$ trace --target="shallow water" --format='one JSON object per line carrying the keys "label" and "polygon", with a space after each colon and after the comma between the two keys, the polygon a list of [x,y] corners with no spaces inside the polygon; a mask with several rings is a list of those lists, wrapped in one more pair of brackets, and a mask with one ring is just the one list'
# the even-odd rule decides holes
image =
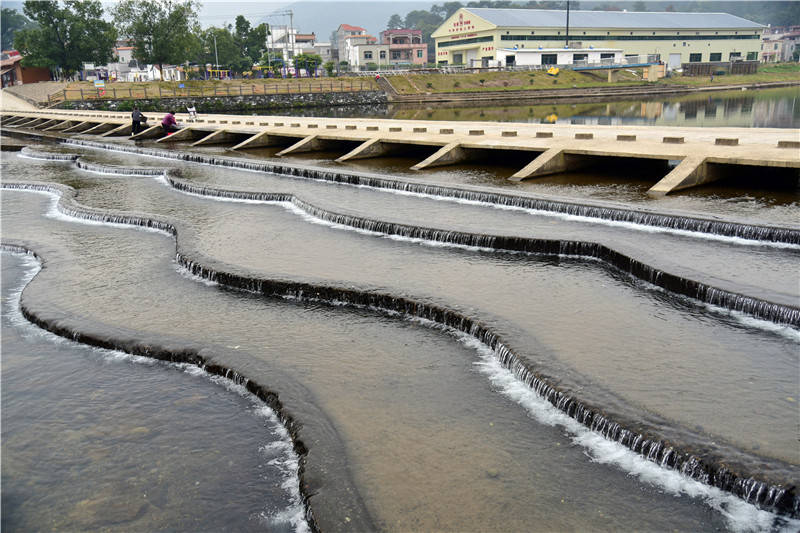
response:
{"label": "shallow water", "polygon": [[[756,454],[751,460],[737,455],[735,460],[758,465],[765,456],[800,465],[800,455],[793,444],[797,429],[782,422],[795,414],[798,356],[796,335],[754,330],[733,315],[710,312],[692,302],[654,291],[592,261],[544,258],[426,246],[313,224],[280,205],[258,205],[216,201],[179,193],[152,179],[120,179],[94,175],[62,166],[61,180],[80,187],[78,199],[88,205],[116,210],[148,213],[178,220],[182,248],[238,271],[265,277],[362,287],[394,294],[404,294],[459,308],[491,325],[536,367],[592,403],[631,420],[647,419],[672,438],[701,448],[710,439],[725,447],[732,444]],[[714,282],[727,271],[735,289],[786,296],[787,302],[796,300],[796,252],[748,246],[718,245],[711,253],[705,241],[681,236],[668,241],[670,253],[696,257]],[[641,248],[654,242],[648,237],[635,250],[649,260],[652,253]],[[358,205],[365,207],[372,192],[359,189]],[[413,219],[415,198],[407,198],[406,216]],[[214,167],[200,166],[199,174],[217,175]],[[744,391],[741,386],[742,375],[750,382]],[[624,241],[608,236],[615,247]],[[568,239],[570,228],[556,236]],[[219,181],[235,176],[228,170]],[[497,218],[507,213],[488,210]],[[753,265],[748,279],[747,261]],[[789,480],[795,473],[784,471]],[[50,180],[60,174],[47,173]]]}
{"label": "shallow water", "polygon": [[[700,489],[700,498],[688,498],[681,488],[676,497],[669,472],[629,475],[627,470],[601,464],[628,451],[592,449],[598,460],[588,460],[584,448],[534,404],[534,418],[516,402],[521,400],[503,384],[503,377],[472,347],[415,322],[404,322],[356,311],[262,299],[207,286],[177,273],[170,263],[170,239],[160,234],[42,218],[50,200],[44,195],[4,191],[3,238],[23,239],[43,253],[47,266],[24,292],[23,303],[47,320],[58,320],[64,327],[122,338],[134,337],[152,345],[201,346],[214,362],[227,365],[279,392],[287,409],[300,417],[309,451],[308,470],[315,479],[320,463],[335,472],[341,467],[354,481],[375,526],[388,531],[431,530],[621,530],[635,523],[640,530],[712,530],[732,528],[769,528],[774,518]],[[343,490],[347,478],[323,478],[318,497],[348,504],[353,493]],[[704,504],[706,500],[727,510],[723,515]],[[341,514],[333,523],[344,524]],[[139,444],[149,449],[148,439]]]}
{"label": "shallow water", "polygon": [[[258,205],[215,201],[182,194],[151,178],[119,178],[77,170],[71,164],[26,160],[3,155],[3,175],[16,179],[57,181],[78,188],[78,201],[92,206],[157,215],[177,223],[181,249],[215,267],[251,275],[357,287],[405,295],[455,308],[480,319],[507,339],[519,354],[566,389],[616,415],[644,422],[659,433],[700,450],[711,449],[772,478],[797,479],[796,428],[784,422],[797,412],[797,336],[792,331],[768,331],[745,319],[656,291],[589,260],[543,258],[429,246],[322,225],[283,205]],[[219,357],[270,378],[293,402],[292,407],[314,426],[331,425],[342,439],[339,447],[315,439],[315,446],[327,446],[321,462],[336,463],[336,454],[348,449],[346,464],[338,467],[352,473],[355,486],[370,488],[361,495],[376,524],[399,529],[445,528],[438,513],[430,511],[418,524],[405,518],[425,500],[434,506],[455,486],[480,485],[460,501],[487,500],[507,508],[506,493],[494,494],[476,473],[443,472],[459,468],[448,455],[452,432],[427,420],[452,417],[480,385],[462,376],[469,368],[446,365],[427,380],[425,360],[398,366],[397,353],[405,353],[385,330],[354,360],[325,367],[318,358],[350,351],[353,338],[366,339],[376,327],[374,317],[368,317],[357,332],[350,323],[256,323],[255,329],[294,338],[297,332],[322,332],[322,338],[288,350],[292,358],[264,356],[265,341],[253,336],[252,321],[264,320],[261,301],[243,310],[241,295],[226,303],[208,299],[204,310],[185,298],[198,298],[197,281],[169,281],[171,249],[169,238],[140,232],[42,221],[36,213],[52,210],[52,202],[43,195],[3,191],[4,237],[28,239],[53,251],[68,279],[95,276],[72,287],[54,285],[37,296],[47,312],[76,324],[137,338],[144,332],[166,342],[194,343],[212,334],[214,346],[237,351]],[[767,294],[796,301],[796,250],[703,240],[695,236],[641,232],[641,228],[613,227],[586,221],[499,210],[344,186],[68,147],[104,163],[180,166],[188,180],[228,188],[292,192],[321,207],[376,218],[462,230],[599,241],[651,263],[757,296]],[[496,401],[492,387],[520,401],[493,377],[487,396],[466,413],[457,440],[472,441],[475,424],[501,416],[486,405]],[[423,491],[403,492],[423,482],[413,471],[402,482],[396,466],[417,461],[422,472],[436,472]],[[587,528],[580,519],[548,518],[548,529]],[[413,347],[425,352],[437,336],[422,335],[415,326]],[[400,440],[389,428],[405,415],[416,421],[401,431],[409,438]],[[496,480],[491,460],[475,448],[475,460]],[[315,356],[297,365],[296,354],[315,342]],[[542,520],[537,507],[510,528]],[[368,479],[376,470],[385,478],[385,495]],[[434,393],[428,391],[455,378],[460,383]],[[379,437],[369,446],[364,431],[378,429]],[[103,258],[96,249],[113,248],[117,256]],[[377,378],[382,395],[363,384]],[[398,384],[403,386],[404,406],[396,405]],[[319,410],[311,409],[301,401],[308,393]],[[469,529],[476,518],[469,515],[458,523]],[[426,403],[424,407],[405,401],[409,394]],[[452,338],[434,350],[447,354]],[[504,434],[501,440],[512,445],[518,435]],[[126,257],[125,271],[112,263]],[[482,361],[477,372],[492,375]],[[125,312],[107,302],[128,305]],[[120,299],[111,289],[129,292]],[[469,454],[457,446],[459,459]],[[405,503],[391,503],[398,493]],[[147,252],[135,250],[147,241]],[[320,448],[311,446],[312,460]],[[461,358],[475,361],[475,353]]]}
{"label": "shallow water", "polygon": [[302,505],[289,488],[297,489],[296,474],[289,464],[298,460],[276,416],[251,395],[237,390],[230,381],[211,378],[201,371],[93,348],[57,337],[27,322],[19,312],[19,291],[38,267],[33,257],[2,253],[2,399],[3,419],[2,486],[2,528],[11,531],[55,529],[65,531],[89,530],[126,531],[142,530],[296,531],[289,517],[302,519]]}

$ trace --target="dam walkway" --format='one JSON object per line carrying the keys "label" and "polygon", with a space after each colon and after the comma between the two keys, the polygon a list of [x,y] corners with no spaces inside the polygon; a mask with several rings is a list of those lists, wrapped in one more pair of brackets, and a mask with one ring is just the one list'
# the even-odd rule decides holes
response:
{"label": "dam walkway", "polygon": [[126,136],[134,140],[154,140],[159,143],[222,144],[234,150],[279,146],[283,148],[277,155],[316,151],[339,151],[337,162],[423,151],[427,156],[411,168],[416,170],[443,165],[452,165],[477,159],[505,158],[509,153],[530,154],[530,161],[508,179],[518,181],[610,163],[624,167],[634,160],[655,160],[664,162],[665,175],[647,192],[654,197],[721,179],[733,172],[749,169],[755,181],[764,177],[763,168],[795,176],[800,170],[800,130],[769,128],[711,128],[545,124],[299,117],[209,114],[196,117],[178,113],[175,118],[186,127],[166,137],[158,121],[132,137],[129,113],[88,111],[10,109],[5,105],[0,117],[3,128],[27,128],[59,134],[68,133],[104,136]]}

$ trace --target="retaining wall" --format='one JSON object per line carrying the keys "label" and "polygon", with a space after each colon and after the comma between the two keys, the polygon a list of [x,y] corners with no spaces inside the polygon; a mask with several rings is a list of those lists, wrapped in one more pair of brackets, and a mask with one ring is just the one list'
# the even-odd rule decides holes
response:
{"label": "retaining wall", "polygon": [[55,108],[66,109],[124,111],[132,110],[135,103],[143,111],[157,111],[182,110],[188,107],[195,107],[198,113],[216,113],[230,111],[244,111],[269,109],[316,107],[326,107],[380,105],[388,103],[387,95],[381,91],[356,91],[350,92],[310,93],[290,94],[255,95],[181,98],[171,98],[132,100],[98,100],[68,101],[58,104]]}

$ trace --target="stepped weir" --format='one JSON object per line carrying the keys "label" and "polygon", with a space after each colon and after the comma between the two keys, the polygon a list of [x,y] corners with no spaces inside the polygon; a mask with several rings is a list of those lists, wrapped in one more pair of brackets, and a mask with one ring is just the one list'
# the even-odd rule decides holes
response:
{"label": "stepped weir", "polygon": [[777,172],[797,176],[800,171],[800,144],[796,131],[764,128],[706,128],[505,124],[474,122],[453,122],[226,115],[205,115],[195,118],[185,114],[176,115],[186,127],[167,137],[157,123],[132,136],[129,117],[125,114],[110,112],[56,111],[17,111],[0,114],[3,127],[21,127],[49,132],[107,136],[129,136],[134,140],[154,139],[159,143],[202,145],[217,144],[240,150],[276,146],[285,147],[277,155],[324,150],[340,152],[339,161],[379,157],[414,149],[428,150],[429,156],[413,166],[416,170],[464,162],[482,156],[496,157],[509,152],[529,154],[531,161],[508,179],[519,181],[580,169],[602,161],[655,160],[678,163],[647,192],[654,197],[718,180],[737,171],[748,171],[757,177],[759,168],[770,168]]}
{"label": "stepped weir", "polygon": [[[336,480],[347,478],[349,498],[356,498],[347,468],[359,464],[355,485],[370,484],[370,472],[390,478],[364,444],[369,425],[402,448],[440,433],[424,426],[404,442],[378,419],[426,418],[428,411],[402,408],[429,389],[411,384],[430,369],[438,369],[432,412],[445,420],[452,362],[430,364],[427,345],[408,348],[420,359],[398,361],[378,342],[367,357],[346,361],[349,343],[335,344],[351,332],[346,324],[329,329],[324,360],[288,352],[272,359],[258,307],[304,304],[334,316],[353,311],[405,323],[406,327],[441,332],[481,354],[481,368],[492,364],[510,376],[513,402],[530,393],[560,415],[559,423],[595,456],[603,446],[614,444],[613,455],[647,463],[645,467],[610,461],[623,472],[652,467],[673,477],[664,486],[707,485],[700,491],[728,514],[728,505],[750,503],[767,526],[800,517],[800,501],[795,486],[797,457],[784,444],[783,421],[792,408],[790,371],[800,327],[797,289],[784,279],[800,249],[800,228],[518,194],[490,188],[434,184],[388,176],[238,157],[234,152],[260,146],[279,146],[283,154],[311,150],[341,151],[340,161],[428,147],[429,156],[417,166],[457,163],[494,150],[531,152],[534,175],[582,166],[599,157],[641,158],[645,155],[598,155],[600,143],[650,143],[652,152],[663,146],[702,145],[714,154],[772,142],[789,172],[795,169],[785,130],[733,144],[731,131],[703,130],[681,142],[623,128],[583,131],[586,127],[539,126],[493,125],[207,115],[167,138],[156,127],[144,130],[145,145],[109,138],[129,136],[126,114],[67,114],[45,116],[4,113],[2,128],[63,142],[23,148],[20,159],[4,159],[4,200],[3,246],[41,254],[49,273],[23,302],[23,314],[41,327],[84,343],[204,366],[244,384],[279,411],[303,459],[302,490],[313,525],[326,530],[347,530],[337,519]],[[475,440],[468,427],[492,423],[471,405],[463,426],[424,450]],[[85,282],[100,310],[69,304],[76,293],[65,280]],[[475,485],[509,484],[505,470],[482,470]],[[110,265],[141,256],[155,262],[141,277],[130,265]],[[358,452],[325,454],[327,442],[341,438]],[[467,399],[470,371],[457,375],[456,399]],[[233,150],[223,157],[190,148],[218,143]],[[350,515],[359,528],[370,529],[370,510]],[[282,336],[304,336],[286,321],[273,326]],[[172,291],[176,269],[182,286],[157,303],[159,291]],[[764,387],[740,387],[743,374]],[[307,407],[318,400],[330,419]],[[342,387],[340,371],[359,378]],[[517,431],[516,421],[503,427],[503,438]],[[113,316],[117,300],[131,315]],[[98,253],[70,246],[89,241]],[[386,404],[370,410],[371,401],[385,395]],[[399,478],[398,488],[385,503],[408,489]],[[505,389],[493,381],[488,398]],[[136,295],[144,279],[146,302]],[[700,256],[695,264],[686,269],[685,258]],[[661,148],[661,157],[681,155]]]}

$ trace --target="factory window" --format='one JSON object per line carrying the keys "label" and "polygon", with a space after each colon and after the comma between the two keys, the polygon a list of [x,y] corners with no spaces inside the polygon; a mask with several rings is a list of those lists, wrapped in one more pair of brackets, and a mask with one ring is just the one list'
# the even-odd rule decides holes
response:
{"label": "factory window", "polygon": [[747,55],[747,60],[749,61],[753,61],[758,59],[758,52],[748,52]]}
{"label": "factory window", "polygon": [[541,59],[541,64],[546,65],[553,65],[557,64],[557,54],[542,54]]}
{"label": "factory window", "polygon": [[710,56],[709,61],[714,62],[720,62],[722,59],[722,53],[711,53]]}
{"label": "factory window", "polygon": [[701,62],[702,60],[702,54],[700,53],[691,53],[689,56],[689,61],[692,62]]}
{"label": "factory window", "polygon": [[731,52],[728,59],[732,61],[736,59],[741,59],[741,53],[739,52]]}

